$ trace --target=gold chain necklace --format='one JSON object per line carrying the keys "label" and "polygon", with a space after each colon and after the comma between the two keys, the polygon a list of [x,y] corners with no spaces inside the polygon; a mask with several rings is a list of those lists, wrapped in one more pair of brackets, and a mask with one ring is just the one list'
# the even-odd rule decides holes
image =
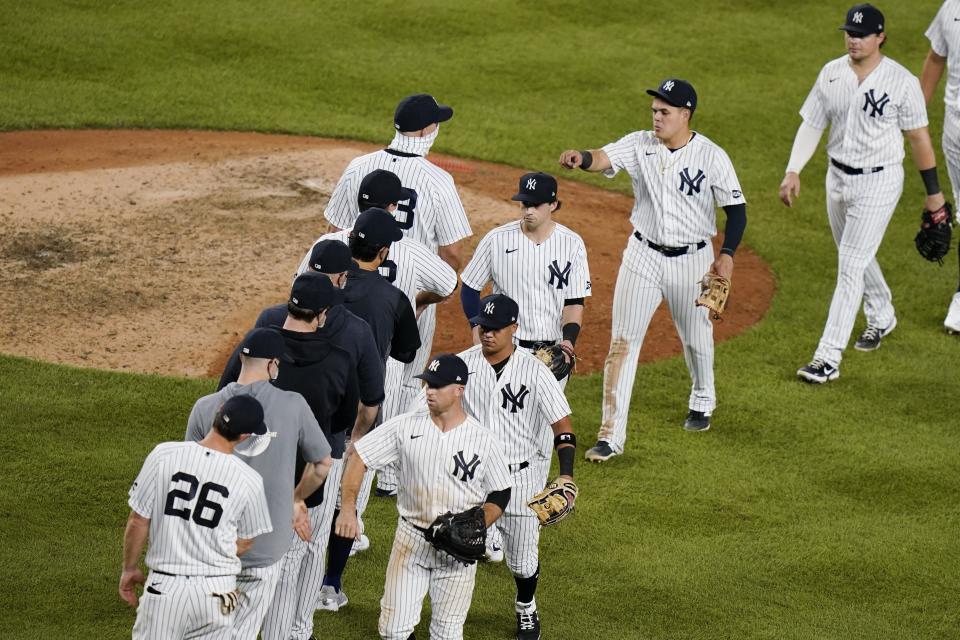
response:
{"label": "gold chain necklace", "polygon": [[660,162],[660,167],[661,175],[665,174],[666,171],[674,166],[678,160],[680,151],[686,147],[693,139],[693,133],[691,132],[690,136],[684,145],[672,152],[667,151],[673,158],[669,164],[665,164],[663,155],[660,150],[667,147],[662,141],[657,147],[658,159]]}

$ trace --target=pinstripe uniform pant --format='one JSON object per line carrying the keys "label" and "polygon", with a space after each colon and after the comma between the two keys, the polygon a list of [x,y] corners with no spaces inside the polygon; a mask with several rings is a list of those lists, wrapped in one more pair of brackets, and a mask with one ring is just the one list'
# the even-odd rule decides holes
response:
{"label": "pinstripe uniform pant", "polygon": [[833,237],[838,249],[837,281],[823,334],[814,357],[819,358],[834,366],[839,365],[853,329],[861,301],[868,324],[882,328],[888,327],[895,319],[891,292],[883,277],[876,255],[888,224],[898,203],[903,188],[903,167],[897,165],[885,167],[882,172],[860,175],[848,175],[831,165],[827,173],[826,188],[827,210]]}
{"label": "pinstripe uniform pant", "polygon": [[210,594],[232,591],[236,586],[236,576],[205,577],[201,576],[170,576],[158,574],[151,571],[147,577],[145,590],[140,599],[132,635],[133,640],[180,640],[186,638],[203,638],[217,640],[226,640],[231,638],[234,614],[224,615],[220,609],[220,600]]}
{"label": "pinstripe uniform pant", "polygon": [[504,513],[493,525],[501,532],[507,566],[515,576],[523,578],[533,576],[539,565],[539,552],[540,522],[533,511],[526,503],[546,485],[546,473],[542,464],[533,463],[526,468],[512,474],[513,485],[510,501]]}
{"label": "pinstripe uniform pant", "polygon": [[652,317],[662,300],[666,301],[683,346],[684,357],[691,377],[692,387],[688,402],[689,409],[710,415],[716,406],[713,366],[714,357],[713,330],[706,308],[697,307],[694,303],[700,292],[700,281],[715,259],[710,242],[702,249],[673,257],[665,256],[630,234],[615,286],[613,305],[611,343],[604,367],[602,419],[598,440],[606,441],[615,452],[622,453],[625,446],[628,414],[641,347]]}
{"label": "pinstripe uniform pant", "polygon": [[384,594],[381,600],[381,612],[379,622],[379,633],[385,640],[407,640],[420,620],[423,599],[429,592],[432,610],[429,637],[433,640],[462,640],[464,624],[471,604],[477,564],[465,566],[443,552],[436,550],[424,537],[423,533],[406,521],[399,519],[393,546],[387,568]]}
{"label": "pinstripe uniform pant", "polygon": [[281,573],[273,605],[268,612],[264,621],[263,640],[307,640],[313,633],[313,617],[317,606],[324,573],[324,564],[334,512],[337,504],[343,467],[343,459],[334,459],[324,487],[324,500],[322,504],[308,510],[311,520],[312,538],[310,542],[304,542],[294,533],[291,548],[284,557]]}
{"label": "pinstripe uniform pant", "polygon": [[237,577],[237,588],[242,594],[238,607],[234,613],[234,621],[232,639],[237,640],[256,640],[264,621],[266,615],[273,602],[280,577],[283,563],[282,559],[268,567],[244,568]]}
{"label": "pinstripe uniform pant", "polygon": [[942,138],[942,148],[946,162],[954,200],[955,202],[960,192],[960,111],[947,107],[944,116],[944,126]]}

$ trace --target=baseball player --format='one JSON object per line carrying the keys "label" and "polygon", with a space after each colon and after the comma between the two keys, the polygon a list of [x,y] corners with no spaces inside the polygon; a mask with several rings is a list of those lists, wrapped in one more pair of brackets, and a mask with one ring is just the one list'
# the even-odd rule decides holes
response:
{"label": "baseball player", "polygon": [[551,438],[558,457],[560,477],[572,480],[576,442],[570,419],[571,410],[558,381],[543,363],[524,349],[518,349],[514,341],[518,328],[519,309],[516,301],[505,295],[494,294],[481,299],[479,312],[469,321],[478,327],[481,343],[459,354],[471,372],[471,380],[463,397],[463,405],[468,414],[493,432],[502,444],[512,478],[513,498],[496,526],[502,536],[507,565],[514,576],[517,589],[515,607],[518,640],[537,640],[540,636],[540,621],[535,596],[540,573],[539,550],[540,522],[526,502],[545,487],[550,467],[539,462],[544,438]]}
{"label": "baseball player", "polygon": [[[401,100],[394,113],[394,138],[386,149],[361,156],[350,162],[332,194],[324,215],[334,231],[352,227],[359,212],[357,206],[360,181],[375,169],[385,169],[399,176],[410,197],[400,202],[395,214],[405,236],[421,243],[439,256],[456,272],[460,270],[463,251],[463,240],[473,234],[452,178],[449,174],[427,160],[427,156],[438,135],[440,124],[451,119],[454,111],[449,106],[441,105],[429,94],[415,94]],[[426,307],[417,319],[422,346],[415,359],[403,368],[401,384],[397,386],[404,396],[388,402],[401,410],[419,393],[419,384],[413,378],[424,366],[429,355],[436,324],[436,311],[433,305]]]}
{"label": "baseball player", "polygon": [[[586,459],[601,462],[623,452],[626,439],[627,420],[640,349],[654,311],[665,298],[681,341],[692,382],[684,428],[693,431],[709,430],[716,403],[713,368],[713,331],[706,308],[695,306],[704,274],[711,272],[729,279],[733,272],[733,257],[746,225],[746,203],[732,163],[724,150],[700,133],[689,128],[697,105],[697,93],[687,81],[669,78],[647,93],[652,96],[653,131],[636,131],[599,149],[562,152],[560,166],[602,173],[611,178],[624,169],[631,177],[635,200],[630,220],[634,229],[627,242],[614,291],[611,344],[604,368],[602,421],[597,444],[586,453]],[[709,238],[716,234],[716,207],[722,207],[728,217],[720,255],[715,257]]]}
{"label": "baseball player", "polygon": [[[323,484],[331,465],[331,448],[305,400],[300,394],[281,390],[271,383],[279,373],[281,361],[290,365],[293,361],[286,352],[283,336],[275,329],[257,328],[248,333],[241,344],[242,368],[238,379],[221,390],[198,400],[190,413],[185,440],[200,441],[210,432],[218,408],[234,396],[247,395],[261,403],[268,432],[250,439],[235,449],[235,453],[263,478],[273,528],[273,532],[258,537],[251,548],[241,559],[242,569],[237,579],[237,587],[243,593],[234,620],[234,639],[256,640],[268,608],[273,602],[285,554],[291,549],[294,533],[291,524],[295,516],[301,522],[298,531],[302,539],[309,540],[310,534],[308,511],[304,500]],[[295,493],[294,484],[298,450],[307,462]]]}
{"label": "baseball player", "polygon": [[[119,596],[131,606],[138,606],[133,639],[231,638],[234,611],[239,600],[236,590],[241,561],[237,556],[250,549],[255,537],[271,532],[272,525],[263,483],[259,474],[233,455],[234,448],[251,436],[267,433],[262,406],[250,396],[237,396],[224,403],[215,416],[212,429],[200,442],[169,442],[158,445],[148,456],[130,490],[129,505],[131,509],[124,534],[122,571],[119,586]],[[150,571],[146,579],[137,565],[149,534],[150,543],[145,562]],[[138,603],[135,585],[147,583]]]}
{"label": "baseball player", "polygon": [[[944,98],[945,105],[942,147],[955,201],[960,188],[960,0],[945,0],[925,34],[930,42],[930,49],[923,66],[920,81],[925,102],[929,104],[946,67],[948,73]],[[943,325],[948,333],[960,334],[960,282],[951,302]]]}
{"label": "baseball player", "polygon": [[895,327],[897,322],[890,292],[875,256],[903,189],[903,131],[910,142],[915,162],[927,188],[926,208],[938,211],[945,202],[938,183],[934,152],[927,129],[926,110],[919,80],[906,69],[880,52],[886,39],[884,14],[870,4],[860,4],[849,9],[843,27],[847,54],[824,65],[800,112],[802,119],[779,193],[781,199],[788,207],[799,194],[801,170],[812,156],[825,128],[831,127],[826,149],[830,163],[826,179],[827,213],[839,256],[837,282],[822,337],[811,362],[796,371],[801,380],[822,384],[838,378],[842,353],[849,341],[862,299],[867,325],[854,344],[858,351],[873,351]]}
{"label": "baseball player", "polygon": [[464,565],[430,545],[423,533],[443,512],[459,512],[482,505],[487,526],[498,520],[511,499],[511,478],[499,443],[492,433],[463,411],[462,400],[469,386],[467,364],[455,355],[436,355],[419,377],[427,384],[425,409],[392,418],[355,444],[355,454],[349,457],[343,479],[343,508],[335,525],[338,535],[354,538],[358,533],[354,504],[366,467],[377,468],[396,462],[399,468],[397,507],[400,515],[387,571],[379,625],[380,637],[392,640],[408,640],[419,622],[422,602],[429,590],[433,614],[428,635],[435,640],[463,639],[463,627],[471,602],[477,564]]}

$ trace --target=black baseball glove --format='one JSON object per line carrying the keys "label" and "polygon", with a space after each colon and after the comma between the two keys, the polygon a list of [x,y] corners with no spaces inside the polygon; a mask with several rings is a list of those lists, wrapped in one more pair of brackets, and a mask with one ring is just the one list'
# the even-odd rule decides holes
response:
{"label": "black baseball glove", "polygon": [[943,259],[949,251],[954,217],[953,206],[947,201],[939,210],[933,212],[923,209],[920,229],[915,237],[915,244],[918,251],[923,258],[930,261],[935,261],[942,265]]}
{"label": "black baseball glove", "polygon": [[466,566],[484,559],[487,527],[482,506],[473,508],[456,514],[448,512],[438,517],[424,532],[425,539],[438,549],[447,553]]}
{"label": "black baseball glove", "polygon": [[543,362],[551,371],[557,380],[562,380],[568,376],[575,365],[576,361],[576,355],[572,350],[558,343],[550,345],[542,344],[533,351],[533,355]]}

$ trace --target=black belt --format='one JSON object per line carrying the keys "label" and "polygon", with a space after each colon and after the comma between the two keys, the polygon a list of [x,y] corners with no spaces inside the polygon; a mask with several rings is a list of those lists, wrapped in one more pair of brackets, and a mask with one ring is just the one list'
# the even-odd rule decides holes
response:
{"label": "black belt", "polygon": [[156,570],[151,570],[153,573],[165,576],[173,577],[190,578],[213,578],[230,577],[234,574],[226,575],[207,576],[205,575],[184,575],[174,574],[162,571]]}
{"label": "black belt", "polygon": [[831,158],[830,161],[832,165],[848,175],[860,175],[876,173],[881,171],[885,168],[883,166],[863,168],[864,169],[850,167]]}
{"label": "black belt", "polygon": [[[679,247],[665,247],[657,244],[649,240],[645,240],[638,231],[634,231],[633,235],[640,241],[646,242],[649,247],[667,257],[675,257],[687,254],[692,245],[690,245]],[[701,241],[695,244],[697,252],[698,251],[706,246],[706,241]]]}
{"label": "black belt", "polygon": [[523,340],[518,340],[519,346],[526,349],[533,349],[537,348],[541,346],[550,346],[556,344],[556,340],[539,340],[535,341]]}
{"label": "black belt", "polygon": [[507,465],[510,472],[518,472],[530,466],[530,461],[524,461],[520,463],[510,464]]}

